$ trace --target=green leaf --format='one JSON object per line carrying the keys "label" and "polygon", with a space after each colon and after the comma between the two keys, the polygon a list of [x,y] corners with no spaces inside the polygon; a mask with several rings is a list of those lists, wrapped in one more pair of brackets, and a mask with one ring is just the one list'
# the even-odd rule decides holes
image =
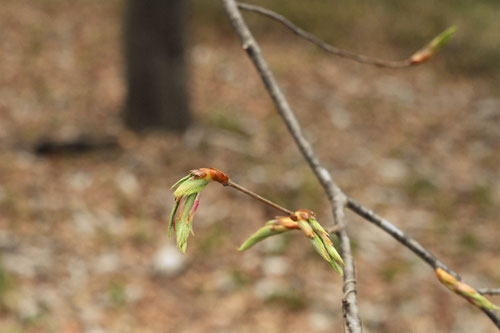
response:
{"label": "green leaf", "polygon": [[314,238],[310,239],[311,243],[312,243],[313,247],[320,256],[328,262],[330,263],[333,261],[332,260],[325,247],[320,237],[316,234]]}
{"label": "green leaf", "polygon": [[344,261],[343,260],[338,252],[331,243],[329,244],[325,244],[325,247],[330,256],[333,260],[333,261],[342,265],[344,265]]}
{"label": "green leaf", "polygon": [[343,275],[343,270],[341,266],[339,265],[338,265],[336,261],[333,261],[329,262],[330,266],[341,276]]}
{"label": "green leaf", "polygon": [[187,240],[190,234],[192,227],[192,217],[191,211],[195,203],[198,193],[195,193],[185,197],[184,205],[180,213],[180,219],[177,221],[175,221],[176,225],[176,235],[177,245],[179,249],[182,253],[186,253],[187,244]]}
{"label": "green leaf", "polygon": [[177,198],[183,196],[188,196],[194,194],[196,194],[200,192],[208,185],[209,181],[202,179],[186,179],[178,185],[177,189],[175,190],[174,195]]}
{"label": "green leaf", "polygon": [[175,222],[174,220],[179,207],[180,201],[180,199],[176,200],[175,201],[175,202],[171,212],[168,227],[168,235],[170,238],[173,229],[175,229]]}
{"label": "green leaf", "polygon": [[315,234],[315,233],[312,227],[307,221],[303,220],[298,220],[297,222],[297,226],[298,224],[300,231],[301,229],[306,236],[306,237],[310,238],[314,238]]}
{"label": "green leaf", "polygon": [[445,45],[453,36],[455,33],[457,29],[458,28],[454,25],[449,27],[444,31],[433,39],[429,44],[428,47],[434,52]]}
{"label": "green leaf", "polygon": [[170,189],[172,189],[176,187],[181,183],[185,181],[189,178],[193,176],[190,174],[186,176],[177,181],[174,185],[172,185]]}
{"label": "green leaf", "polygon": [[315,232],[321,235],[328,235],[327,231],[322,227],[316,219],[312,218],[311,218],[307,220],[311,225]]}
{"label": "green leaf", "polygon": [[238,251],[243,251],[249,249],[257,243],[267,238],[284,232],[290,230],[283,226],[277,225],[274,220],[271,220],[263,227],[258,230],[243,243],[238,249]]}
{"label": "green leaf", "polygon": [[322,227],[316,219],[312,218],[308,220],[312,227],[315,231],[320,237],[329,255],[332,259],[334,261],[339,264],[344,265],[344,264],[343,260],[338,252],[333,245],[332,241],[331,241],[329,233]]}
{"label": "green leaf", "polygon": [[326,247],[320,236],[316,234],[316,235],[311,241],[312,244],[317,253],[326,260],[329,264],[338,274],[342,276],[343,275],[343,271],[339,264],[331,256],[327,246]]}

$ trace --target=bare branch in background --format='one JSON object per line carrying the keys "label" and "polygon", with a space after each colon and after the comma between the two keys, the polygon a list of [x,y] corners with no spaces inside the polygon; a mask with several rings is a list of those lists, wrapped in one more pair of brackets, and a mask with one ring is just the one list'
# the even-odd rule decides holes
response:
{"label": "bare branch in background", "polygon": [[435,53],[455,32],[455,27],[451,27],[446,30],[435,38],[427,45],[422,48],[407,59],[395,61],[391,61],[374,58],[338,48],[321,40],[313,34],[306,31],[299,27],[282,15],[266,8],[255,5],[239,2],[238,7],[243,10],[257,13],[275,20],[282,24],[294,33],[329,53],[341,57],[365,64],[388,68],[405,68],[425,62],[431,58]]}
{"label": "bare branch in background", "polygon": [[485,295],[500,295],[500,288],[481,288],[477,290],[480,294]]}
{"label": "bare branch in background", "polygon": [[343,301],[344,321],[347,332],[356,333],[361,331],[361,322],[359,318],[356,300],[356,283],[354,262],[350,245],[350,241],[346,229],[344,210],[346,200],[345,196],[334,182],[326,169],[321,164],[311,145],[306,139],[296,118],[267,64],[258,45],[243,19],[235,1],[231,0],[222,0],[225,9],[239,37],[244,48],[258,71],[260,76],[278,111],[295,141],[309,165],[322,185],[331,203],[335,223],[341,228],[338,232],[340,240],[340,246],[345,264],[344,269],[344,297]]}

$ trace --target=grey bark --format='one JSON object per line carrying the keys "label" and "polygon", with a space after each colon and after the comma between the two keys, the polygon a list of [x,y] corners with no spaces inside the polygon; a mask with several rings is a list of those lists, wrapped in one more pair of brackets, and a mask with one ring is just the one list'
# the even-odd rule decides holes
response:
{"label": "grey bark", "polygon": [[126,4],[125,25],[125,52],[127,84],[127,95],[123,118],[127,127],[135,131],[141,132],[150,130],[173,131],[182,131],[190,124],[187,84],[187,73],[185,51],[187,0],[127,0]]}

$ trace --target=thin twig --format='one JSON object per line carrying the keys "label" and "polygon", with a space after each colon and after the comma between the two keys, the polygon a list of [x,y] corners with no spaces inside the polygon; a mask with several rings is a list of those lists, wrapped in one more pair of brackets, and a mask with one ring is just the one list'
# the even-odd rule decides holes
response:
{"label": "thin twig", "polygon": [[267,199],[244,187],[236,183],[229,179],[229,180],[226,186],[229,186],[234,188],[239,191],[244,193],[259,201],[264,203],[284,213],[288,216],[292,214],[293,214],[293,212]]}
{"label": "thin twig", "polygon": [[403,60],[395,61],[391,61],[374,58],[338,48],[321,40],[313,34],[306,31],[299,27],[282,15],[266,8],[255,5],[240,2],[238,5],[239,8],[246,11],[257,13],[275,20],[282,24],[287,28],[300,37],[301,37],[329,53],[341,57],[355,61],[360,63],[372,65],[380,67],[400,69],[398,68],[405,68],[418,64],[413,62],[412,62],[410,58]]}
{"label": "thin twig", "polygon": [[353,199],[348,197],[347,208],[348,208],[357,214],[385,231],[413,252],[424,261],[430,265],[434,269],[440,267],[459,280],[462,278],[455,272],[449,268],[435,257],[431,252],[426,249],[419,243],[385,219],[379,216]]}
{"label": "thin twig", "polygon": [[481,288],[477,290],[480,294],[485,295],[500,295],[500,288]]}
{"label": "thin twig", "polygon": [[221,0],[232,24],[240,38],[244,48],[257,70],[278,111],[301,152],[323,187],[331,204],[335,223],[341,227],[338,233],[340,240],[340,247],[345,264],[344,269],[344,284],[343,289],[346,297],[343,299],[344,323],[347,332],[354,333],[361,332],[361,323],[358,314],[356,299],[355,268],[349,238],[345,228],[344,208],[346,201],[345,196],[332,179],[329,173],[321,164],[311,145],[304,136],[301,128],[295,116],[267,64],[258,45],[243,19],[235,1],[231,0]]}

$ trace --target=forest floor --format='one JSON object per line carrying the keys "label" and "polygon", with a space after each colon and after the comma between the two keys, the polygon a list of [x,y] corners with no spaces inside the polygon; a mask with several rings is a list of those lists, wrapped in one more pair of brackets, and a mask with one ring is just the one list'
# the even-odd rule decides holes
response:
{"label": "forest floor", "polygon": [[[234,36],[207,27],[194,29],[190,45],[191,94],[195,123],[183,136],[155,134],[137,137],[124,129],[119,118],[125,93],[120,48],[120,2],[7,1],[0,4],[0,219],[0,332],[25,332],[323,332],[342,331],[341,279],[316,255],[305,238],[296,232],[267,241],[242,254],[235,250],[244,239],[277,213],[228,188],[212,184],[203,192],[186,255],[179,254],[166,229],[173,198],[170,186],[194,167],[214,167],[225,171],[236,181],[290,209],[308,208],[315,211],[326,225],[332,219],[324,195],[274,109],[254,69]],[[500,287],[500,129],[500,99],[489,81],[442,69],[443,57],[407,70],[384,70],[332,58],[282,31],[256,34],[306,133],[336,181],[346,192],[405,230],[476,287]],[[347,214],[357,268],[359,306],[365,332],[494,332],[494,326],[481,312],[440,285],[431,269],[392,238],[351,214]],[[42,140],[104,139],[118,138],[118,146],[82,154],[35,155],[34,148]]]}

